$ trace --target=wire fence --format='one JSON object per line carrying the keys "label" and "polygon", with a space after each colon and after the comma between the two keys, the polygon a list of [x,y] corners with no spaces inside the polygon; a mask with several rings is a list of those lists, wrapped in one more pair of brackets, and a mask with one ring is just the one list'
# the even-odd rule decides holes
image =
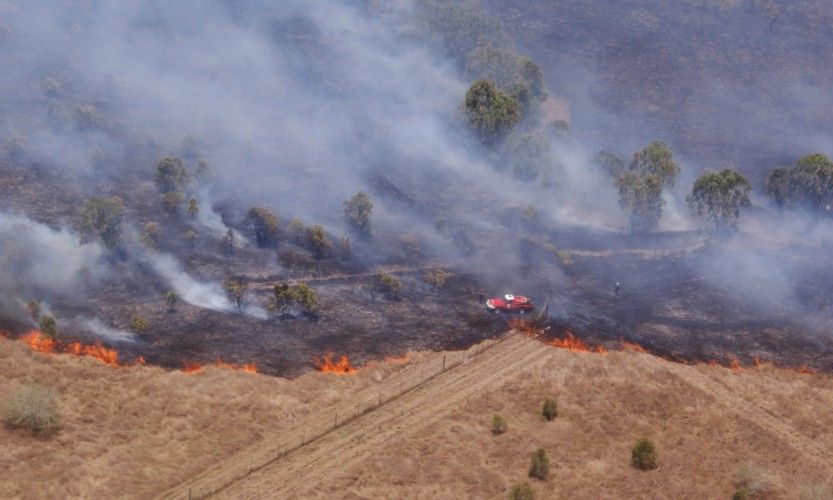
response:
{"label": "wire fence", "polygon": [[192,500],[207,497],[317,439],[367,413],[413,390],[449,370],[469,362],[475,357],[515,335],[510,333],[495,340],[487,340],[464,351],[431,354],[428,358],[408,366],[358,393],[317,415],[304,419],[303,423],[252,446],[228,460],[214,466],[187,482],[163,494],[159,498]]}

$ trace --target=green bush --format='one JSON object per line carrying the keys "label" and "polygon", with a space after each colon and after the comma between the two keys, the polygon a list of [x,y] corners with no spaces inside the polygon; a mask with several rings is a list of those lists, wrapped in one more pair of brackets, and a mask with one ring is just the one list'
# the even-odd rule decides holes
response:
{"label": "green bush", "polygon": [[57,326],[55,319],[50,315],[44,315],[39,322],[39,329],[44,336],[55,339],[59,334]]}
{"label": "green bush", "polygon": [[11,428],[20,428],[27,429],[35,433],[47,433],[57,430],[60,423],[55,394],[53,390],[34,384],[30,384],[11,391],[0,402],[4,423]]}
{"label": "green bush", "polygon": [[252,207],[248,212],[244,222],[247,229],[254,238],[259,246],[265,246],[274,242],[277,236],[280,222],[277,216],[267,209],[263,207]]}
{"label": "green bush", "polygon": [[749,497],[747,490],[743,488],[740,488],[734,492],[732,496],[732,500],[747,500]]}
{"label": "green bush", "polygon": [[328,256],[332,249],[332,244],[321,225],[315,225],[306,229],[307,237],[307,247],[316,259],[322,259]]}
{"label": "green bush", "polygon": [[529,483],[524,482],[514,485],[510,490],[508,497],[509,500],[533,500],[534,496],[534,491]]}
{"label": "green bush", "polygon": [[394,299],[398,298],[402,288],[402,284],[400,280],[394,276],[384,273],[377,276],[377,287],[379,291],[383,293],[389,298]]}
{"label": "green bush", "polygon": [[121,232],[121,227],[125,208],[121,199],[117,197],[91,197],[86,203],[81,215],[82,221],[82,229],[86,240],[96,237],[108,248],[113,248],[118,245]]}
{"label": "green bush", "polygon": [[543,448],[539,448],[532,453],[529,471],[529,477],[533,477],[542,480],[546,480],[549,468],[549,459],[546,452]]}
{"label": "green bush", "polygon": [[371,223],[370,219],[373,207],[373,203],[369,196],[364,192],[360,191],[343,203],[343,211],[346,222],[351,226],[369,236]]}
{"label": "green bush", "polygon": [[131,330],[136,333],[144,333],[149,327],[149,323],[147,319],[140,315],[137,314],[132,316],[131,321]]}
{"label": "green bush", "polygon": [[491,432],[495,435],[497,435],[505,433],[507,429],[507,424],[505,418],[499,413],[494,413],[491,418]]}
{"label": "green bush", "polygon": [[557,408],[557,404],[555,400],[551,398],[546,398],[543,404],[542,412],[543,417],[548,421],[552,421],[557,417],[558,413]]}
{"label": "green bush", "polygon": [[631,462],[634,467],[643,470],[657,469],[658,463],[657,454],[655,446],[651,440],[643,437],[637,441],[632,450],[632,458]]}

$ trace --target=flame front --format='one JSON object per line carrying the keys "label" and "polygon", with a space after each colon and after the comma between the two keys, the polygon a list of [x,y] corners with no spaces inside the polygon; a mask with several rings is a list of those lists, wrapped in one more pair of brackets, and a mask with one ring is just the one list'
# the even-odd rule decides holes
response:
{"label": "flame front", "polygon": [[589,352],[593,350],[583,341],[575,336],[570,330],[566,330],[564,338],[555,338],[548,342],[548,344],[560,348],[567,349],[574,352]]}
{"label": "flame front", "polygon": [[[60,344],[54,339],[44,335],[40,331],[34,330],[20,337],[20,340],[25,343],[34,351],[46,354],[57,353],[69,354],[76,356],[86,356],[95,358],[105,364],[112,366],[123,366],[118,359],[118,354],[116,350],[108,348],[97,342],[93,344],[83,344],[80,342],[75,342],[68,344]],[[137,358],[137,362],[143,363],[143,358]]]}
{"label": "flame front", "polygon": [[347,355],[341,355],[338,360],[334,360],[335,354],[331,353],[326,353],[323,358],[315,358],[313,361],[313,365],[320,371],[326,373],[333,373],[339,375],[353,375],[358,371],[351,364]]}

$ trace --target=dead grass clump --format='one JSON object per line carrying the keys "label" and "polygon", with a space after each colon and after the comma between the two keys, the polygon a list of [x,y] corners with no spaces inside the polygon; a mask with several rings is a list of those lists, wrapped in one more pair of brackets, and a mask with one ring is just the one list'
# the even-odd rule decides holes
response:
{"label": "dead grass clump", "polygon": [[549,398],[544,401],[542,410],[542,414],[544,418],[548,421],[552,421],[556,418],[558,413],[557,408],[557,404],[555,400],[551,398]]}
{"label": "dead grass clump", "polygon": [[741,466],[737,474],[737,485],[740,491],[744,491],[747,498],[753,498],[766,495],[774,492],[778,487],[778,483],[769,472],[762,468],[750,463],[746,463]]}
{"label": "dead grass clump", "polygon": [[507,429],[507,424],[505,418],[499,413],[493,413],[491,420],[491,430],[494,435],[497,435],[505,433]]}
{"label": "dead grass clump", "polygon": [[7,394],[0,403],[4,423],[10,428],[24,428],[36,433],[49,433],[58,429],[60,421],[54,391],[50,389],[34,384],[30,384],[19,387]]}
{"label": "dead grass clump", "polygon": [[508,497],[509,500],[534,500],[534,491],[529,483],[524,482],[514,485],[510,490]]}
{"label": "dead grass clump", "polygon": [[641,470],[647,470],[656,469],[658,464],[656,448],[651,440],[643,437],[638,440],[632,450],[632,465]]}
{"label": "dead grass clump", "polygon": [[529,473],[529,477],[533,477],[542,480],[546,480],[549,468],[549,460],[545,449],[539,448],[532,453]]}

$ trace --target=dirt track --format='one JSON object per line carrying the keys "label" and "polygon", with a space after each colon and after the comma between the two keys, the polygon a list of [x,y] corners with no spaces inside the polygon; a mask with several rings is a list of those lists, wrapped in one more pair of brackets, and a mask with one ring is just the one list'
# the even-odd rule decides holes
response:
{"label": "dirt track", "polygon": [[[569,384],[580,372],[591,390],[579,390],[585,400],[574,413],[587,412],[595,417],[588,420],[594,426],[611,416],[600,413],[607,410],[624,428],[627,441],[635,430],[616,408],[642,399],[640,391],[648,391],[653,404],[684,422],[693,434],[697,425],[726,439],[728,430],[737,437],[738,429],[750,430],[773,448],[765,450],[784,461],[781,469],[798,468],[803,474],[781,471],[788,481],[808,481],[815,477],[833,477],[833,435],[811,428],[792,411],[776,403],[784,395],[774,389],[770,395],[760,396],[776,373],[756,372],[733,374],[728,369],[677,364],[647,355],[616,353],[604,357],[561,350],[516,335],[419,387],[351,421],[249,474],[234,475],[264,448],[261,444],[166,494],[170,498],[186,498],[189,487],[199,496],[199,490],[220,477],[240,477],[216,492],[218,498],[303,498],[331,496],[334,489],[344,497],[390,496],[424,497],[439,496],[502,495],[501,488],[522,477],[505,464],[476,475],[476,484],[435,482],[421,485],[397,482],[403,470],[380,464],[406,456],[405,448],[419,447],[410,465],[419,469],[443,467],[428,456],[450,438],[444,427],[456,428],[460,418],[477,428],[489,409],[509,402],[496,403],[495,393],[509,389],[508,393],[529,392],[536,402],[539,390],[519,391],[517,384],[551,386]],[[614,494],[647,495],[640,485],[646,481],[670,494],[677,486],[711,494],[731,488],[731,479],[719,481],[718,474],[731,478],[739,463],[760,453],[757,437],[747,443],[735,437],[728,443],[715,442],[692,449],[691,445],[664,453],[668,462],[678,461],[665,472],[647,476],[629,468],[626,459],[608,473]],[[832,394],[828,378],[808,379],[816,403],[830,403]],[[713,484],[699,482],[682,460],[693,460],[721,472],[712,472]],[[707,414],[714,422],[691,421],[690,407],[674,408],[667,398],[678,398],[682,404],[696,404],[696,414]],[[548,497],[579,491],[580,486],[547,483]],[[614,444],[592,447],[609,457],[619,436],[609,428]],[[463,463],[467,457],[447,455],[447,451],[438,458],[444,463]],[[710,445],[717,445],[729,465],[715,460]],[[612,382],[624,385],[610,396],[602,395]],[[597,482],[593,495],[609,496],[610,491]],[[463,409],[479,406],[475,423]],[[548,372],[558,380],[543,381],[538,375]],[[575,465],[564,464],[573,476],[580,477]],[[271,440],[285,442],[298,436],[282,435]],[[671,396],[656,398],[657,385]],[[637,427],[644,427],[643,415],[627,415],[637,418]],[[783,386],[792,391],[798,384],[793,380]],[[503,450],[501,461],[514,454]],[[560,429],[569,435],[584,431]],[[606,398],[601,410],[592,407]],[[678,428],[670,434],[683,439]],[[465,439],[457,453],[465,453]],[[632,385],[638,375],[641,385]],[[602,467],[596,459],[593,468]],[[706,412],[699,407],[705,401]]]}

